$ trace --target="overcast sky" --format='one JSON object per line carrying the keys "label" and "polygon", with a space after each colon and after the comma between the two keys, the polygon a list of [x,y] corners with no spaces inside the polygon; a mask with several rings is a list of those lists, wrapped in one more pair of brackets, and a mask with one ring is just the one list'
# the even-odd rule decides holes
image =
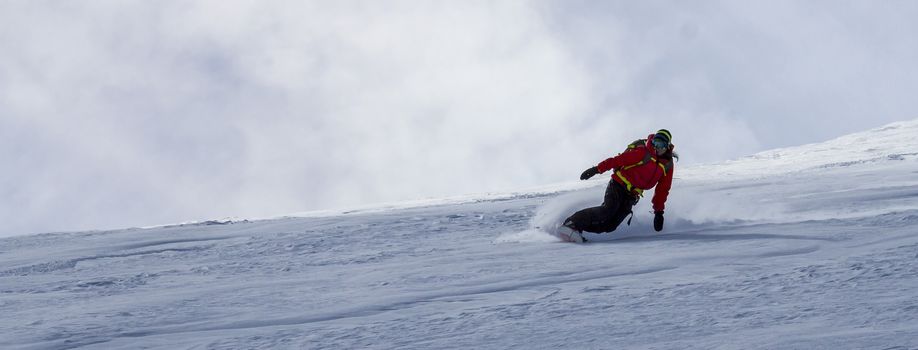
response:
{"label": "overcast sky", "polygon": [[54,1],[0,1],[0,235],[139,226],[228,217],[261,217],[382,202],[507,190],[576,180],[581,171],[620,151],[629,142],[661,128],[671,129],[684,166],[730,159],[768,149],[821,141],[895,121],[918,118],[918,20],[918,1],[229,1]]}

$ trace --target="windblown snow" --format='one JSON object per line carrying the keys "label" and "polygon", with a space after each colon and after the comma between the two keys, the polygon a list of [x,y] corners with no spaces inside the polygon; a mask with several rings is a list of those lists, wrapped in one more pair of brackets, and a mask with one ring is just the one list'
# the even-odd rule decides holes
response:
{"label": "windblown snow", "polygon": [[677,168],[663,233],[653,232],[648,197],[637,205],[632,223],[611,234],[586,236],[595,242],[583,245],[563,243],[539,229],[583,207],[599,204],[608,177],[522,192],[252,221],[214,221],[142,229],[38,235],[0,239],[0,349],[507,349],[918,349],[918,120],[898,123],[822,143],[764,152],[726,163]]}

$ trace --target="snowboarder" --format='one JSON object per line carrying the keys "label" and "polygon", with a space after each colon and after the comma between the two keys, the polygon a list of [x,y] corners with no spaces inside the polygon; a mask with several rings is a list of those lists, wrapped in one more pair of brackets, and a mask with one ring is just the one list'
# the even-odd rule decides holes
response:
{"label": "snowboarder", "polygon": [[652,200],[654,213],[654,229],[660,232],[663,228],[665,203],[671,187],[674,169],[673,158],[678,156],[673,153],[674,147],[671,143],[672,135],[668,130],[662,129],[648,136],[646,140],[640,139],[630,144],[626,150],[617,156],[609,158],[586,170],[581,175],[581,181],[610,170],[615,170],[605,192],[604,202],[601,206],[586,208],[575,213],[565,220],[562,227],[573,231],[569,233],[574,241],[583,242],[582,232],[606,233],[614,231],[629,214],[633,215],[632,208],[643,194],[643,191],[656,187]]}

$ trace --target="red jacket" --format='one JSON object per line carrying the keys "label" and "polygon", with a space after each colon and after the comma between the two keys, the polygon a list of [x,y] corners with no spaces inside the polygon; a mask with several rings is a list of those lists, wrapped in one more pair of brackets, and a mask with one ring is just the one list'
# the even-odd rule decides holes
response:
{"label": "red jacket", "polygon": [[612,178],[637,196],[642,196],[644,191],[657,186],[652,201],[654,211],[663,211],[672,183],[674,169],[673,158],[674,145],[670,145],[668,150],[665,154],[658,156],[653,146],[652,141],[654,135],[650,135],[644,143],[641,139],[632,143],[626,151],[614,157],[606,159],[596,166],[601,173],[615,169]]}

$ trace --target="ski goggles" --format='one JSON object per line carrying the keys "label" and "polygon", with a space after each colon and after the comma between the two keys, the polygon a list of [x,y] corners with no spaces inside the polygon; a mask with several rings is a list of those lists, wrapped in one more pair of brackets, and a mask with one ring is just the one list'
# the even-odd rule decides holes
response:
{"label": "ski goggles", "polygon": [[657,138],[653,139],[653,144],[654,148],[659,149],[666,149],[669,147],[669,143],[661,139]]}

